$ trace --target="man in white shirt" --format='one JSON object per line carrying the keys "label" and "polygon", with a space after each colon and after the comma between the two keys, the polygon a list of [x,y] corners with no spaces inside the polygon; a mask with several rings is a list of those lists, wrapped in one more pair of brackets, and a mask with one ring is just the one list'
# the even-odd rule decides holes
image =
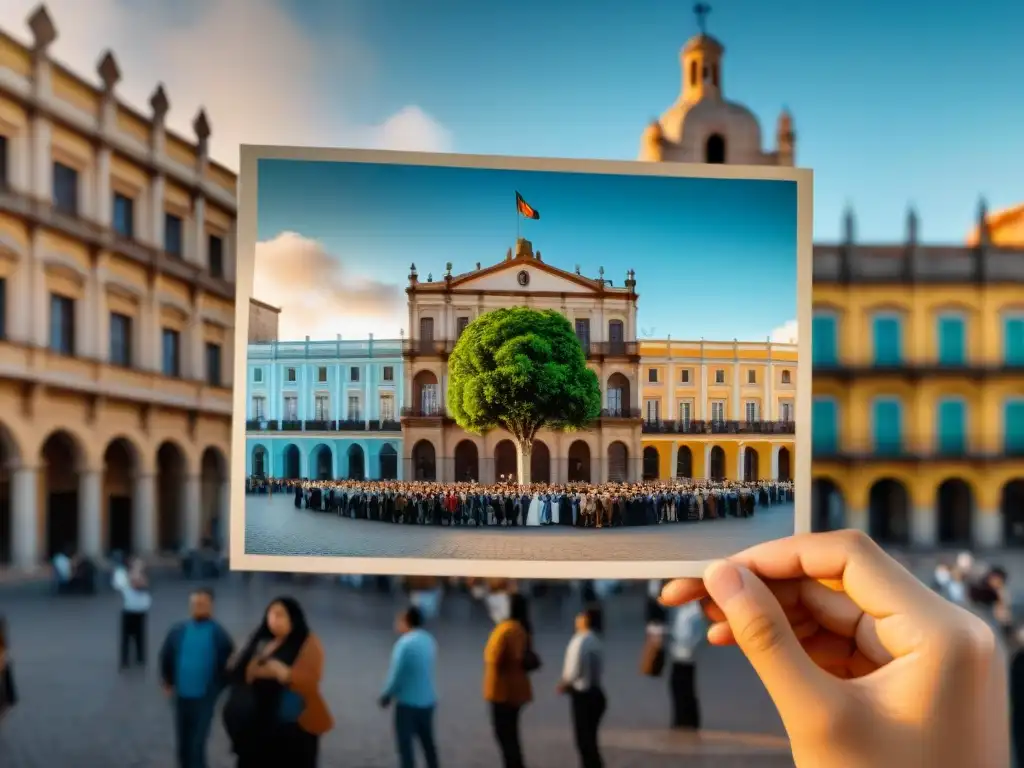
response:
{"label": "man in white shirt", "polygon": [[700,729],[700,708],[696,690],[695,663],[696,651],[705,639],[706,623],[699,602],[693,602],[675,609],[670,619],[668,654],[671,666],[669,677],[670,696],[672,705],[672,727],[679,729]]}
{"label": "man in white shirt", "polygon": [[146,654],[146,620],[151,604],[151,596],[142,561],[134,558],[128,567],[121,565],[115,569],[112,579],[112,587],[122,595],[122,607],[120,627],[120,669],[125,671],[130,665],[130,650],[134,647],[136,665],[145,666]]}

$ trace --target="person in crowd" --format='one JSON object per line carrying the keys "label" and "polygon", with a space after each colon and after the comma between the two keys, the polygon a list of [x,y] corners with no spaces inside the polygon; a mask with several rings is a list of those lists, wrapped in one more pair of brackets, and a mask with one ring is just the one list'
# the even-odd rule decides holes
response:
{"label": "person in crowd", "polygon": [[164,640],[159,656],[161,680],[166,694],[173,699],[176,731],[177,759],[179,768],[206,768],[207,743],[217,700],[227,681],[228,664],[234,649],[234,643],[227,631],[213,618],[214,598],[212,590],[201,588],[193,591],[190,596],[190,618],[173,626]]}
{"label": "person in crowd", "polygon": [[14,676],[10,653],[6,619],[0,614],[0,721],[1,723],[17,704],[17,697],[14,680]]}
{"label": "person in crowd", "polygon": [[56,581],[58,594],[74,594],[79,595],[95,593],[95,566],[89,559],[75,555],[73,547],[67,546],[55,554],[52,560],[52,565]]}
{"label": "person in crowd", "polygon": [[861,532],[847,531],[799,535],[762,544],[710,566],[701,578],[676,579],[664,587],[661,601],[673,607],[701,600],[709,621],[708,640],[715,645],[737,644],[764,683],[789,735],[794,761],[798,767],[867,766],[877,768],[926,765],[938,768],[1005,766],[1010,763],[1009,707],[1006,663],[992,630],[981,618],[942,599]]}
{"label": "person in crowd", "polygon": [[324,662],[324,652],[321,642],[311,630],[300,604],[293,597],[279,597],[270,603],[260,624],[234,662],[232,673],[232,690],[224,709],[224,723],[236,754],[238,768],[260,768],[272,766],[287,766],[291,768],[314,768],[318,763],[320,738],[334,726],[333,719],[320,691]]}
{"label": "person in crowd", "polygon": [[603,615],[599,607],[592,606],[585,609],[576,617],[575,632],[567,647],[558,692],[571,696],[571,711],[575,741],[580,760],[581,768],[602,768],[603,764],[598,741],[599,726],[607,707],[606,697],[602,685],[604,654],[601,638],[603,631]]}
{"label": "person in crowd", "polygon": [[697,729],[701,727],[700,709],[696,686],[696,652],[704,637],[705,623],[699,603],[688,603],[672,610],[668,627],[667,645],[669,666],[669,687],[671,706],[671,727],[677,729]]}
{"label": "person in crowd", "polygon": [[122,608],[120,620],[120,646],[119,667],[123,671],[130,667],[131,650],[134,650],[135,663],[140,666],[144,666],[146,661],[146,633],[147,617],[152,604],[151,595],[143,561],[134,557],[129,563],[116,566],[112,576],[112,586],[122,597]]}
{"label": "person in crowd", "polygon": [[528,675],[540,665],[532,646],[532,627],[529,620],[527,601],[522,594],[514,593],[509,596],[509,616],[493,628],[484,651],[483,697],[490,704],[492,725],[504,768],[525,768],[520,736],[520,715],[522,710],[532,699],[532,686]]}
{"label": "person in crowd", "polygon": [[415,768],[414,744],[418,741],[423,752],[427,768],[439,768],[434,731],[434,715],[437,702],[436,683],[437,644],[432,635],[423,628],[423,616],[417,607],[411,606],[398,615],[396,626],[399,637],[393,648],[389,669],[380,700],[382,709],[395,704],[394,724],[398,754],[401,768]]}

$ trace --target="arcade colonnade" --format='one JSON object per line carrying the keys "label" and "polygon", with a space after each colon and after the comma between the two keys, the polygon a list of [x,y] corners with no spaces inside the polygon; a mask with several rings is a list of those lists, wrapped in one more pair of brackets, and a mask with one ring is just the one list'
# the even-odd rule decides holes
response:
{"label": "arcade colonnade", "polygon": [[246,475],[290,479],[306,478],[322,480],[331,479],[371,479],[402,480],[401,439],[334,439],[326,437],[303,438],[247,438]]}
{"label": "arcade colonnade", "polygon": [[0,564],[31,569],[63,549],[98,559],[116,551],[138,554],[175,553],[199,546],[206,537],[217,539],[227,548],[230,488],[226,446],[219,444],[194,444],[181,437],[148,438],[141,435],[116,435],[98,440],[73,428],[59,428],[43,434],[33,429],[16,430],[0,422]]}
{"label": "arcade colonnade", "polygon": [[749,441],[725,440],[719,441],[650,441],[643,444],[642,477],[647,480],[661,480],[675,478],[685,478],[740,481],[745,482],[772,480],[788,481],[793,479],[795,468],[795,448],[792,441]]}

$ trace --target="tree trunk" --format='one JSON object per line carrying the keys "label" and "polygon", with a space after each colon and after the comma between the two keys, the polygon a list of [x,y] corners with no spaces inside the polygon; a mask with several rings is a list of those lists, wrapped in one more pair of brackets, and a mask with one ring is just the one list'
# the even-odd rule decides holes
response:
{"label": "tree trunk", "polygon": [[516,440],[517,452],[517,482],[524,485],[532,483],[531,476],[532,440]]}

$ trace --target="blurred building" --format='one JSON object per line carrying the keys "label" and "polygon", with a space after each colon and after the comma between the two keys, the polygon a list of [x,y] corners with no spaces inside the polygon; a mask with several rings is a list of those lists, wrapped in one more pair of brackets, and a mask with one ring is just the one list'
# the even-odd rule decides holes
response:
{"label": "blurred building", "polygon": [[[1024,247],[1024,203],[988,215],[986,221],[988,232],[988,236],[992,244],[998,246]],[[979,240],[979,227],[975,226],[968,238],[967,245],[976,246]]]}
{"label": "blurred building", "polygon": [[262,344],[276,342],[279,336],[279,323],[280,309],[255,299],[250,299],[249,308],[248,344]]}
{"label": "blurred building", "polygon": [[235,175],[208,158],[209,124],[202,112],[194,119],[194,138],[178,137],[164,126],[171,103],[161,86],[155,89],[146,114],[120,101],[115,91],[121,75],[112,52],[104,54],[93,79],[70,71],[49,56],[58,30],[42,7],[29,18],[31,40],[27,46],[0,32],[0,452],[0,562],[30,568],[65,546],[94,557],[114,549],[150,553],[197,544],[218,517],[226,519],[232,396],[234,304]]}

